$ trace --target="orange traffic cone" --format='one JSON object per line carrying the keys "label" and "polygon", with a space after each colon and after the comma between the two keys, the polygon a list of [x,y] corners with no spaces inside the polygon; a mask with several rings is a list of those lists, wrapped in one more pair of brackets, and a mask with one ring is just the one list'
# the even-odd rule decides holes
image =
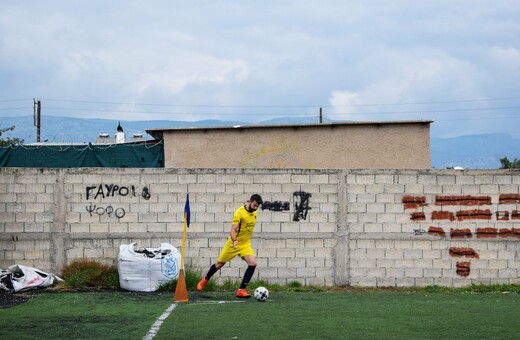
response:
{"label": "orange traffic cone", "polygon": [[188,294],[186,284],[184,273],[183,269],[180,269],[180,271],[176,286],[176,288],[174,296],[174,301],[177,302],[189,302]]}

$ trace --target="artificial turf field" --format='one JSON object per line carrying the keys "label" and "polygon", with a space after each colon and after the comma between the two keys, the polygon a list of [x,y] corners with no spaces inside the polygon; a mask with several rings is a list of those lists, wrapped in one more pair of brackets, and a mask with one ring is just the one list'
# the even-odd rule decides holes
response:
{"label": "artificial turf field", "polygon": [[[206,293],[190,292],[190,303],[178,303],[171,313],[164,321],[154,339],[389,339],[520,339],[520,294],[496,293],[435,293],[392,291],[335,291],[331,292],[272,292],[268,302],[258,302],[253,299],[245,300],[236,299],[231,292],[210,292]],[[156,321],[172,303],[172,293],[135,293],[116,291],[35,293],[30,301],[7,309],[0,310],[0,339],[142,339]]]}

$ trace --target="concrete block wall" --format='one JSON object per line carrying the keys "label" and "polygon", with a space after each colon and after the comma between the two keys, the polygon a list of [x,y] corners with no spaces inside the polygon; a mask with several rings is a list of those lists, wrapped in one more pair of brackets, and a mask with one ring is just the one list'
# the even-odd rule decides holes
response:
{"label": "concrete block wall", "polygon": [[[229,232],[233,213],[254,193],[260,193],[266,202],[259,214],[253,245],[257,250],[259,266],[254,278],[284,284],[295,280],[307,285],[334,285],[334,273],[338,201],[338,173],[327,171],[226,170],[148,169],[5,169],[0,169],[0,267],[4,268],[15,263],[28,265],[56,273],[71,259],[85,257],[116,265],[120,245],[135,242],[141,247],[158,247],[161,242],[168,242],[181,250],[184,209],[187,192],[190,196],[191,222],[187,238],[185,263],[205,272],[216,260]],[[242,276],[245,269],[244,262],[236,258],[215,277],[220,280]],[[300,208],[295,208],[295,201],[302,203]],[[307,209],[304,202],[312,202]]]}
{"label": "concrete block wall", "polygon": [[[56,273],[71,259],[85,257],[116,264],[120,245],[135,242],[142,247],[158,247],[161,242],[168,242],[180,249],[183,229],[183,212],[187,191],[190,195],[191,221],[186,246],[186,263],[205,272],[216,259],[227,237],[233,212],[254,193],[260,193],[266,202],[260,211],[253,241],[259,265],[254,278],[282,284],[298,281],[306,285],[403,286],[441,285],[460,286],[476,283],[520,283],[520,171],[392,170],[153,169],[51,169],[1,168],[0,173],[0,269],[15,264],[25,264]],[[236,258],[216,275],[218,280],[241,278],[245,269],[244,262]]]}
{"label": "concrete block wall", "polygon": [[520,283],[520,179],[518,171],[459,171],[455,170],[407,171],[351,171],[346,176],[349,257],[348,276],[351,286],[420,286],[435,285],[457,287],[472,284],[505,284]]}

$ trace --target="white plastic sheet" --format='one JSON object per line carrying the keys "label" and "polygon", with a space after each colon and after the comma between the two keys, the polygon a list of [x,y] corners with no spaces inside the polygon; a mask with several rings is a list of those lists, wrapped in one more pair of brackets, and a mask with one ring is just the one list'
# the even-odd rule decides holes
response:
{"label": "white plastic sheet", "polygon": [[0,289],[2,289],[11,292],[17,292],[24,291],[36,288],[43,288],[52,286],[58,282],[63,280],[55,275],[47,273],[36,268],[20,265],[14,265],[5,270],[1,270],[0,285]]}
{"label": "white plastic sheet", "polygon": [[175,247],[168,243],[161,243],[159,248],[139,248],[136,243],[125,245],[121,245],[118,260],[118,268],[120,284],[121,288],[132,291],[139,291],[146,292],[155,291],[161,284],[178,278],[180,270],[180,253]]}

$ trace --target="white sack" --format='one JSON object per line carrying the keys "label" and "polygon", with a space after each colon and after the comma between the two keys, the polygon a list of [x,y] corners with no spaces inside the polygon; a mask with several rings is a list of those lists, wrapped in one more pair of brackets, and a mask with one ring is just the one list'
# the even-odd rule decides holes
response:
{"label": "white sack", "polygon": [[161,284],[178,278],[180,270],[180,253],[175,247],[168,243],[161,243],[159,248],[138,248],[136,243],[125,245],[121,245],[118,260],[118,268],[120,284],[121,288],[132,291],[141,291],[146,292],[155,291]]}
{"label": "white sack", "polygon": [[14,292],[26,291],[35,288],[41,288],[53,286],[56,283],[63,280],[57,276],[42,271],[36,268],[19,265],[12,265],[6,270],[2,270],[2,282],[0,286],[2,289]]}

